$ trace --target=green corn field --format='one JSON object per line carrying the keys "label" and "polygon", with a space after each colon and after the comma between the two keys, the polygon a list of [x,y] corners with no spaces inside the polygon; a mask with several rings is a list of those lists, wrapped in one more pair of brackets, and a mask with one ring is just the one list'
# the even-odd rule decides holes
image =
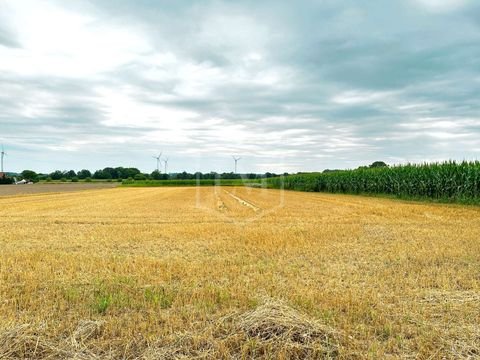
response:
{"label": "green corn field", "polygon": [[275,188],[281,188],[293,190],[354,194],[378,194],[391,195],[403,198],[425,198],[442,201],[474,203],[480,203],[480,162],[459,162],[449,161],[441,163],[409,164],[378,168],[364,168],[353,170],[347,170],[324,173],[314,173],[294,175],[278,178],[269,179],[269,186]]}

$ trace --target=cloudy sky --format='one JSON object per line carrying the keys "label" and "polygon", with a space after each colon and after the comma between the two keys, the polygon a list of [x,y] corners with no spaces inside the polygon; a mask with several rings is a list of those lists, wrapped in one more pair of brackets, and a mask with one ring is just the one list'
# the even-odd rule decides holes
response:
{"label": "cloudy sky", "polygon": [[107,166],[134,166],[150,173],[157,165],[152,156],[161,150],[170,158],[169,171],[232,171],[232,155],[241,156],[239,171],[310,171],[328,168],[352,168],[379,160],[394,163],[480,158],[480,3],[473,0],[388,0],[246,1],[60,0],[0,0],[0,139],[7,153],[5,170],[18,171],[29,168],[44,172],[56,169],[95,169]]}

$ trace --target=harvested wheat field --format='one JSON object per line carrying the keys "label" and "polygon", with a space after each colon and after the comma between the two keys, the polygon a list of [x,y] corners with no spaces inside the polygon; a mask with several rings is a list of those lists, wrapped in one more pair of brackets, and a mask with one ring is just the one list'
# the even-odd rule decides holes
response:
{"label": "harvested wheat field", "polygon": [[0,197],[0,358],[153,359],[200,358],[313,358],[476,358],[480,354],[480,208],[414,203],[375,198],[243,188],[121,188],[58,194]]}

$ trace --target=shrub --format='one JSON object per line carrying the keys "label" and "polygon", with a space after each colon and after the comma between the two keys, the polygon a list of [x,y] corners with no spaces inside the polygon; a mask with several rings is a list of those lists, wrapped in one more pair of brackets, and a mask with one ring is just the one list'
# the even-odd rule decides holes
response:
{"label": "shrub", "polygon": [[1,185],[5,185],[12,184],[13,183],[13,179],[9,177],[0,177],[0,183]]}

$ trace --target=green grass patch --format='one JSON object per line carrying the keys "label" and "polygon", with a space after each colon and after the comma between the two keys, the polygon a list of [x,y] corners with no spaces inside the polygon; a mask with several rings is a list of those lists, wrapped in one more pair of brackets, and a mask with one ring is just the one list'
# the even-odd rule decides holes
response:
{"label": "green grass patch", "polygon": [[166,289],[163,287],[147,287],[144,291],[144,297],[146,302],[154,304],[155,306],[159,306],[162,309],[166,309],[171,307],[175,298],[175,293]]}

